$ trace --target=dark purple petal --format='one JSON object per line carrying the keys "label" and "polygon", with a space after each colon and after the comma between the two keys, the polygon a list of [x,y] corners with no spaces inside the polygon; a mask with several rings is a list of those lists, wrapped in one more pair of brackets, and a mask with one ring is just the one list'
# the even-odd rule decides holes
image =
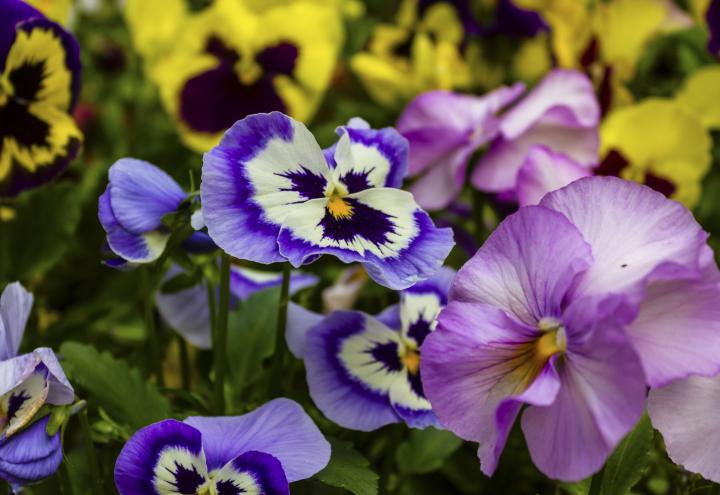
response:
{"label": "dark purple petal", "polygon": [[231,461],[212,476],[217,490],[217,495],[240,495],[250,493],[256,493],[260,495],[290,495],[289,486],[281,462],[270,454],[254,451],[250,451],[242,454]]}
{"label": "dark purple petal", "polygon": [[4,479],[14,487],[18,487],[38,481],[51,476],[56,472],[62,460],[62,448],[59,432],[52,436],[48,436],[46,432],[49,416],[38,421],[9,439],[0,441],[0,478]]}
{"label": "dark purple petal", "polygon": [[706,12],[705,17],[710,34],[707,46],[710,53],[716,56],[720,56],[720,0],[712,0]]}

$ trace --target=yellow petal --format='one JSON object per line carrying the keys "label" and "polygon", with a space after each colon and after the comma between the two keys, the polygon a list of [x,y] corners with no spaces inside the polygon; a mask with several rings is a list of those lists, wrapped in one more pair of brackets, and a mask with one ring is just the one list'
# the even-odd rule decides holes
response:
{"label": "yellow petal", "polygon": [[712,65],[698,70],[689,76],[684,83],[682,87],[676,95],[677,102],[698,117],[706,127],[713,129],[720,128],[720,66]]}

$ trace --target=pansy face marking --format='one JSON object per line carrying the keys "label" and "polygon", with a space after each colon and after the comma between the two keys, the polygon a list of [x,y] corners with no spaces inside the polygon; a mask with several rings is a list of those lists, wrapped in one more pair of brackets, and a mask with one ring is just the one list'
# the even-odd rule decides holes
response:
{"label": "pansy face marking", "polygon": [[31,421],[34,416],[46,401],[49,392],[48,369],[41,363],[32,374],[19,385],[0,397],[0,437],[7,438],[16,433]]}
{"label": "pansy face marking", "polygon": [[14,26],[15,38],[4,55],[0,45],[0,59],[6,54],[4,61],[0,60],[0,196],[13,196],[22,190],[47,181],[65,168],[78,152],[82,136],[70,113],[75,103],[79,89],[79,71],[78,48],[73,38],[58,25],[41,17],[35,17],[18,23]]}

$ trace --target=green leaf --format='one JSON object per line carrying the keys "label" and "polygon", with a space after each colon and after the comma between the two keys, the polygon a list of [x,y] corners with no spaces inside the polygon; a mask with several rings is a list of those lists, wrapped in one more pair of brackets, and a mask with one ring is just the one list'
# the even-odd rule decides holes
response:
{"label": "green leaf", "polygon": [[354,449],[351,443],[330,439],[332,446],[332,455],[329,464],[314,477],[328,485],[345,489],[356,495],[376,495],[378,491],[378,482],[379,476],[369,468],[369,461]]}
{"label": "green leaf", "polygon": [[14,219],[7,221],[0,221],[0,280],[26,280],[39,273],[48,270],[64,255],[73,238],[80,219],[83,196],[80,185],[68,182],[60,182],[21,195],[11,206],[14,211]]}
{"label": "green leaf", "polygon": [[649,467],[651,459],[650,455],[653,443],[653,430],[648,416],[645,413],[632,432],[622,440],[605,465],[600,494],[605,495],[624,495],[630,492],[633,486],[638,482]]}
{"label": "green leaf", "polygon": [[278,300],[279,302],[279,288],[272,288],[252,295],[245,301],[241,303],[241,307],[229,315],[227,349],[228,363],[232,386],[239,392],[255,381],[262,374],[262,362],[271,356],[274,351]]}
{"label": "green leaf", "polygon": [[401,444],[396,453],[396,459],[400,472],[407,474],[422,474],[431,472],[441,468],[445,459],[461,446],[463,441],[450,432],[433,428],[429,428],[422,430],[411,430],[408,439]]}
{"label": "green leaf", "polygon": [[67,342],[60,347],[64,357],[63,366],[74,382],[86,390],[89,394],[90,401],[105,409],[109,415],[119,423],[124,424],[136,429],[170,417],[170,407],[166,398],[162,396],[156,386],[145,379],[138,370],[130,368],[124,360],[117,359],[107,352],[100,353],[94,347],[74,342]]}
{"label": "green leaf", "polygon": [[180,273],[163,282],[160,289],[162,293],[177,293],[195,286],[201,281],[202,275],[202,271],[198,270],[193,273]]}

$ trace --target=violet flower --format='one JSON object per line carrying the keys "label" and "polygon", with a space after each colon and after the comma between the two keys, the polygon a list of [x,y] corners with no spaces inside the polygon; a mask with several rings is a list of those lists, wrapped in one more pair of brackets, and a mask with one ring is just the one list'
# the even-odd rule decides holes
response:
{"label": "violet flower", "polygon": [[[162,223],[163,216],[175,212],[187,195],[174,179],[161,169],[147,162],[130,158],[122,158],[110,166],[108,186],[99,199],[98,209],[99,219],[106,233],[109,247],[122,260],[109,262],[110,266],[121,267],[127,263],[133,264],[148,263],[157,260],[165,249],[171,233]],[[185,240],[186,248],[191,251],[211,251],[217,248],[204,232],[194,232]]]}
{"label": "violet flower", "polygon": [[647,187],[610,177],[586,177],[545,196],[539,206],[529,206],[506,218],[475,256],[461,269],[451,289],[448,306],[440,313],[438,330],[425,339],[421,369],[425,390],[441,423],[461,437],[478,442],[481,468],[488,476],[494,472],[508,434],[523,405],[527,405],[521,423],[533,461],[548,477],[571,481],[583,479],[598,470],[623,436],[629,432],[643,411],[646,385],[658,387],[693,374],[712,375],[720,371],[720,300],[719,275],[703,231],[686,208]]}
{"label": "violet flower", "polygon": [[437,229],[427,214],[415,202],[411,194],[399,189],[407,167],[407,141],[392,128],[373,130],[365,126],[339,128],[340,137],[334,149],[325,154],[304,125],[280,113],[251,115],[235,124],[225,135],[221,143],[204,156],[201,191],[204,221],[214,242],[232,256],[261,263],[288,261],[295,267],[314,261],[323,254],[332,254],[345,263],[361,262],[375,281],[391,288],[400,289],[427,278],[439,269],[453,245],[451,229]]}
{"label": "violet flower", "polygon": [[153,424],[136,432],[122,449],[115,466],[115,482],[120,495],[155,495],[161,493],[238,495],[244,493],[283,495],[289,494],[289,483],[308,478],[324,468],[330,460],[330,445],[310,418],[296,402],[280,397],[245,415],[230,417],[189,417],[182,422],[170,419]]}
{"label": "violet flower", "polygon": [[431,279],[421,282],[401,292],[399,304],[391,306],[375,317],[358,311],[336,311],[324,318],[295,305],[290,306],[288,327],[286,335],[288,346],[295,355],[304,359],[310,394],[318,408],[330,419],[343,427],[357,430],[370,431],[388,424],[403,421],[415,429],[439,425],[423,390],[420,372],[420,346],[434,328],[437,314],[447,301],[447,293],[455,271],[444,267]]}
{"label": "violet flower", "polygon": [[58,469],[62,459],[62,449],[59,432],[51,436],[46,433],[46,427],[49,417],[42,418],[34,422],[37,413],[44,404],[63,405],[71,403],[74,398],[74,392],[52,350],[48,348],[39,348],[28,354],[17,355],[34,298],[16,281],[5,288],[0,299],[0,410],[0,477],[8,482],[15,489],[50,476]]}

